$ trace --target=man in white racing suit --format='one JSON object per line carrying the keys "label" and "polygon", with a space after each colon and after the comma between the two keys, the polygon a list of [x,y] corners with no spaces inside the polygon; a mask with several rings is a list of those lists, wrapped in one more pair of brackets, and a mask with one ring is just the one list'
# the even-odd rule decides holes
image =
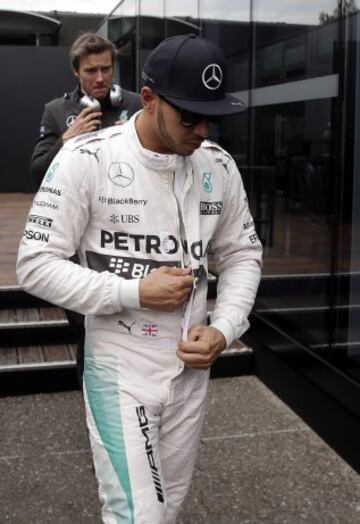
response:
{"label": "man in white racing suit", "polygon": [[[240,174],[231,156],[219,146],[206,140],[211,122],[220,116],[238,113],[246,108],[241,101],[225,93],[225,58],[216,44],[193,35],[180,35],[165,40],[150,54],[144,66],[143,77],[145,84],[141,92],[143,109],[122,126],[109,128],[68,141],[55,158],[32,205],[19,251],[17,270],[20,284],[27,291],[53,303],[86,315],[84,390],[86,414],[101,502],[103,522],[107,524],[173,524],[189,486],[200,437],[210,366],[225,348],[248,328],[247,318],[252,307],[260,278],[261,246],[255,232]],[[207,326],[207,255],[210,245],[219,273],[216,304]],[[71,263],[68,258],[77,249],[82,266]]]}

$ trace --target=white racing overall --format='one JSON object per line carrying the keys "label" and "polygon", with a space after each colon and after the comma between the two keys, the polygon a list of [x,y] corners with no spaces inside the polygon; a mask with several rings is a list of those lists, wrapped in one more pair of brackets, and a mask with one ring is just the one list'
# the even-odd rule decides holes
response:
{"label": "white racing overall", "polygon": [[[217,298],[210,324],[224,334],[228,345],[248,328],[247,318],[253,304],[260,277],[261,245],[257,237],[239,172],[232,158],[221,147],[207,141],[188,158],[154,153],[141,147],[135,128],[135,115],[127,124],[110,128],[68,141],[55,158],[33,202],[19,251],[17,270],[20,284],[27,291],[57,305],[86,315],[84,390],[86,414],[102,506],[102,521],[107,524],[174,524],[177,513],[189,487],[200,436],[209,372],[185,367],[176,355],[178,343],[192,325],[207,322],[207,256],[210,246],[219,272]],[[172,314],[139,307],[139,279],[161,266],[183,267],[191,265],[195,286],[189,302]],[[76,251],[80,255],[81,267],[67,260]],[[173,182],[181,177],[180,190]]]}

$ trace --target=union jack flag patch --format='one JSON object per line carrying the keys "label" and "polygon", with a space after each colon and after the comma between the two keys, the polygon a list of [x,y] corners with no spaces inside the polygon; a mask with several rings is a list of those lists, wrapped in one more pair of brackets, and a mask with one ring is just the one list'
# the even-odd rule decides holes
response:
{"label": "union jack flag patch", "polygon": [[158,325],[154,323],[148,322],[142,324],[142,336],[149,337],[157,337],[158,335]]}

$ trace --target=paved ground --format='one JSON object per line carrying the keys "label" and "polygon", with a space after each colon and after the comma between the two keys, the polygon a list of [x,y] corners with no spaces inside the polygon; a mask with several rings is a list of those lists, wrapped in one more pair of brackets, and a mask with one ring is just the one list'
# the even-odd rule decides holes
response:
{"label": "paved ground", "polygon": [[[178,524],[295,524],[302,523],[317,524],[360,523],[360,477],[326,445],[295,415],[254,377],[240,377],[231,379],[218,379],[211,382],[207,418],[194,479]],[[76,392],[0,398],[0,524],[100,524],[98,499],[85,427],[81,394]]]}

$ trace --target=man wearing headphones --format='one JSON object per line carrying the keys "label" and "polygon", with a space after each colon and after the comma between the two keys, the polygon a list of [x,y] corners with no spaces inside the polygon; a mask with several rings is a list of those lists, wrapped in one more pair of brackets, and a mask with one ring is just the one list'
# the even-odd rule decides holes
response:
{"label": "man wearing headphones", "polygon": [[124,122],[141,108],[140,98],[138,94],[126,90],[117,85],[113,85],[113,69],[116,52],[115,46],[109,41],[89,31],[79,36],[74,42],[70,50],[70,59],[73,72],[78,81],[78,85],[73,91],[53,100],[46,104],[41,121],[40,133],[31,160],[30,172],[37,189],[39,187],[45,174],[53,159],[66,141],[76,136]]}
{"label": "man wearing headphones", "polygon": [[[41,121],[40,135],[37,141],[31,160],[30,172],[37,189],[41,184],[46,172],[57,153],[68,140],[77,136],[114,125],[123,123],[141,108],[140,96],[113,84],[113,69],[116,52],[115,47],[110,41],[88,31],[79,36],[74,42],[70,50],[70,59],[73,72],[78,81],[78,85],[73,91],[53,100],[46,104]],[[84,317],[71,311],[66,310],[66,315],[78,341],[76,365],[79,383],[82,379],[84,358]],[[77,255],[73,255],[70,260],[77,261]]]}

